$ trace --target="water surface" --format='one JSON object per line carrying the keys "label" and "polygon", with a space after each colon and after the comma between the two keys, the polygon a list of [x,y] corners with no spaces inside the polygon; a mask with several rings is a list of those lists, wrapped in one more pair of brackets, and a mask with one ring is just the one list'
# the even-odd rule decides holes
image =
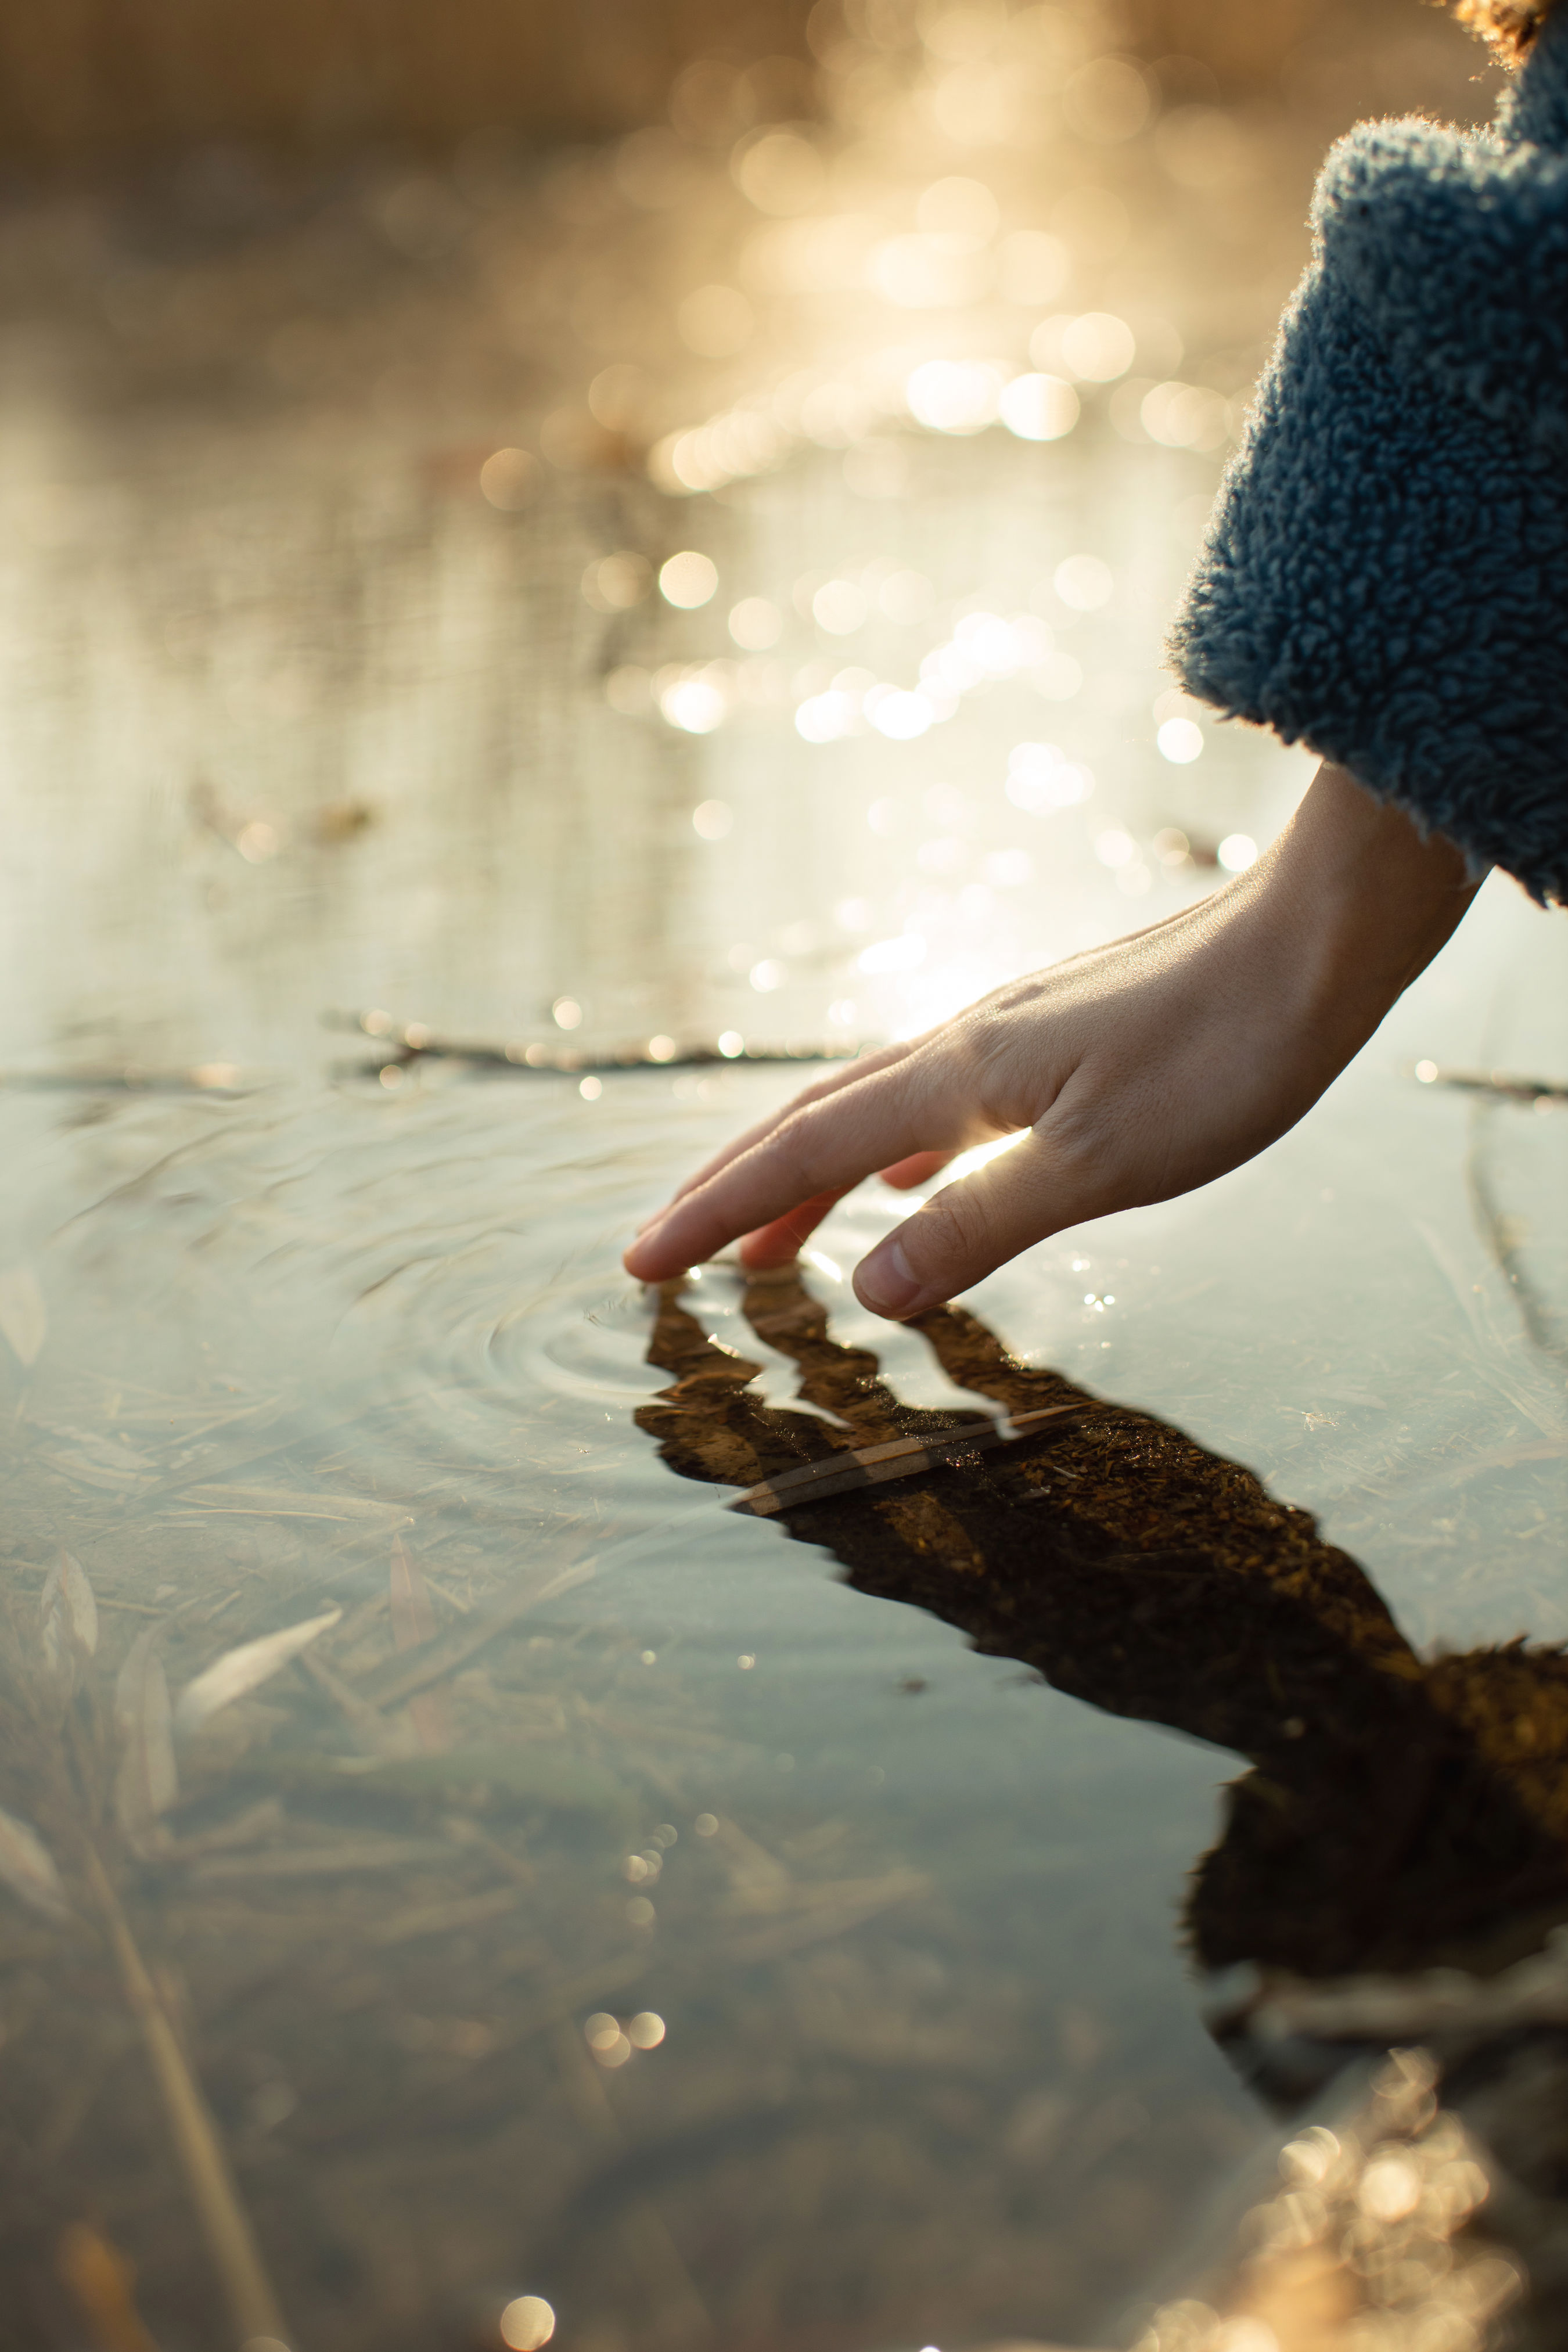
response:
{"label": "water surface", "polygon": [[[6,2299],[16,2346],[492,2347],[542,2298],[566,2350],[1118,2341],[1279,2122],[1203,2027],[1195,1979],[1237,1948],[1289,1971],[1481,1963],[1469,1916],[1413,1914],[1405,1941],[1322,1904],[1315,1945],[1277,1885],[1226,1842],[1222,1790],[1246,1759],[1305,1740],[1301,1803],[1344,1796],[1310,1675],[1565,1635],[1563,1528],[1567,1113],[1447,1074],[1562,1082],[1563,925],[1490,882],[1458,940],[1291,1137],[1191,1200],[1058,1236],[981,1286],[978,1323],[891,1330],[856,1305],[845,1276],[900,1205],[877,1187],[822,1228],[796,1293],[703,1268],[679,1297],[641,1297],[617,1269],[647,1206],[737,1127],[784,1098],[812,1056],[936,1019],[1007,973],[1173,910],[1289,814],[1310,763],[1212,730],[1172,760],[1160,642],[1224,449],[1161,446],[1082,378],[1075,432],[1052,442],[923,428],[907,406],[802,430],[720,495],[537,456],[521,504],[479,489],[480,465],[579,403],[594,353],[554,346],[526,396],[492,369],[501,267],[549,221],[557,276],[654,251],[675,296],[734,255],[689,248],[722,156],[695,196],[608,213],[662,148],[455,177],[483,271],[447,279],[375,175],[231,248],[183,246],[157,205],[24,217],[10,229],[36,289],[8,365],[3,1202]],[[668,436],[817,352],[812,392],[933,355],[988,366],[1050,307],[895,316],[830,288],[778,292],[777,342],[714,381],[668,369]],[[756,1475],[1070,1391],[1115,1409],[991,1454],[772,1522],[723,1507]],[[1249,253],[1264,274],[1226,326],[1203,322],[1215,278],[1168,271],[1145,383],[1234,379],[1297,251],[1310,124],[1259,196]],[[1049,209],[1089,169],[1064,132],[1048,163],[947,127],[945,178],[1068,241],[1078,314],[1142,299],[1077,215]],[[906,113],[841,136],[840,219],[859,174],[891,236],[931,172]],[[1070,1617],[1176,1558],[1200,1596],[1172,1619],[1144,1597],[1121,1625]],[[889,734],[876,688],[910,695],[947,651],[952,711]],[[315,1629],[220,1706],[200,1677],[247,1643]],[[354,293],[314,343],[289,271],[333,265]],[[671,554],[705,553],[718,587],[683,610],[648,585]],[[1118,152],[1140,225],[1166,170],[1147,130]],[[1194,1866],[1216,1844],[1246,1867],[1233,1902],[1192,1909]],[[1279,1632],[1275,1579],[1312,1595],[1306,1632]],[[773,608],[776,643],[748,649],[727,615]]]}

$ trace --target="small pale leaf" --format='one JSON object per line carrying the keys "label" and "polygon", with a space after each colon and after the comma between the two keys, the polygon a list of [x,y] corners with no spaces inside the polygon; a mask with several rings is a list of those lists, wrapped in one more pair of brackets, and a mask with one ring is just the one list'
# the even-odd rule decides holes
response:
{"label": "small pale leaf", "polygon": [[47,1335],[47,1313],[40,1286],[35,1274],[26,1265],[17,1265],[0,1272],[0,1329],[23,1368],[31,1367],[41,1352]]}
{"label": "small pale leaf", "polygon": [[226,1652],[185,1687],[174,1710],[174,1728],[186,1737],[220,1709],[259,1685],[341,1619],[342,1611],[336,1608]]}
{"label": "small pale leaf", "polygon": [[0,1810],[0,1880],[33,1908],[50,1919],[61,1922],[72,1915],[55,1861],[32,1826]]}
{"label": "small pale leaf", "polygon": [[124,1744],[116,1785],[116,1807],[121,1825],[135,1843],[145,1845],[156,1819],[177,1800],[178,1787],[170,1702],[163,1667],[153,1647],[157,1628],[149,1628],[136,1637],[119,1673],[115,1693],[115,1711]]}
{"label": "small pale leaf", "polygon": [[95,1653],[100,1633],[97,1605],[90,1583],[79,1562],[63,1548],[46,1581],[39,1604],[46,1629],[46,1648],[51,1620],[58,1619],[58,1631],[68,1633],[89,1655]]}

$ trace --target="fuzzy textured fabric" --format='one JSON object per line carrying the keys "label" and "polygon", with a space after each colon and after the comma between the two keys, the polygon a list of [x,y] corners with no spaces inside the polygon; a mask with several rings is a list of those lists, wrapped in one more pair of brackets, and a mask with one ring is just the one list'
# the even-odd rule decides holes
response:
{"label": "fuzzy textured fabric", "polygon": [[1313,258],[1287,313],[1242,446],[1229,469],[1169,648],[1180,677],[1195,697],[1313,749],[1461,846],[1474,865],[1501,864],[1538,899],[1568,902],[1568,5],[1548,19],[1488,133],[1468,136],[1417,120],[1363,123],[1331,152],[1313,198]]}

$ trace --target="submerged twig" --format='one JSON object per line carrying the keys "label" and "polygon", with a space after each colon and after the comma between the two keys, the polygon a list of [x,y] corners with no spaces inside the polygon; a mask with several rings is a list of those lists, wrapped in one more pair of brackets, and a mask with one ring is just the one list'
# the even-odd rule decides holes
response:
{"label": "submerged twig", "polygon": [[287,2347],[289,2334],[229,2168],[216,2124],[98,1854],[89,1844],[85,1854],[86,1875],[101,1913],[129,2003],[142,2039],[169,2123],[176,2155],[240,2341],[269,2337]]}
{"label": "submerged twig", "polygon": [[[426,1583],[400,1537],[394,1539],[389,1584],[390,1607],[396,1649],[405,1652],[424,1646],[434,1639],[437,1628]],[[426,1689],[410,1698],[406,1713],[416,1744],[426,1753],[438,1753],[448,1745],[443,1695]]]}
{"label": "submerged twig", "polygon": [[593,1559],[576,1564],[536,1589],[514,1595],[493,1611],[448,1630],[417,1650],[408,1652],[365,1678],[364,1694],[379,1708],[396,1705],[460,1666],[496,1634],[507,1629],[538,1605],[559,1596],[594,1575],[596,1562]]}
{"label": "submerged twig", "polygon": [[1422,1084],[1437,1085],[1525,1103],[1568,1102],[1568,1082],[1531,1078],[1499,1071],[1473,1071],[1423,1063],[1416,1065],[1415,1075]]}
{"label": "submerged twig", "polygon": [[363,1076],[435,1060],[459,1062],[474,1069],[495,1075],[586,1074],[646,1067],[673,1070],[853,1059],[861,1048],[856,1044],[824,1039],[805,1044],[738,1045],[732,1052],[705,1041],[677,1045],[668,1038],[645,1039],[618,1051],[592,1054],[563,1044],[540,1042],[478,1043],[438,1037],[421,1023],[395,1024],[383,1013],[372,1012],[325,1017],[324,1025],[359,1033],[383,1048],[381,1060],[355,1066]]}
{"label": "submerged twig", "polygon": [[158,1629],[153,1626],[138,1635],[132,1643],[118,1675],[113,1706],[124,1744],[115,1786],[116,1814],[134,1851],[145,1856],[166,1836],[158,1818],[172,1807],[178,1797],[178,1780],[173,1737],[173,1719],[164,1671],[153,1647]]}

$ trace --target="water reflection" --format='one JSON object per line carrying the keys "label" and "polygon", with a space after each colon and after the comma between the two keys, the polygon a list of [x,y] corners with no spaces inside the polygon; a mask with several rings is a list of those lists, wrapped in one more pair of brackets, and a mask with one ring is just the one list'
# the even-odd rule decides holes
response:
{"label": "water reflection", "polygon": [[[667,1285],[649,1356],[676,1383],[636,1417],[680,1475],[752,1488],[795,1538],[830,1549],[857,1590],[921,1606],[1079,1699],[1243,1754],[1252,1769],[1228,1790],[1223,1838],[1195,1866],[1184,1911],[1183,1940],[1216,1986],[1212,2016],[1225,2045],[1269,2100],[1288,2112],[1345,2069],[1357,2047],[1429,2034],[1450,2062],[1403,2059],[1363,2115],[1312,2168],[1309,2144],[1287,2161],[1320,2188],[1332,2170],[1355,2227],[1288,2194],[1262,2235],[1274,2252],[1244,2258],[1230,2310],[1273,2316],[1289,2342],[1338,2344],[1358,2312],[1456,2330],[1431,2341],[1480,2343],[1488,2315],[1514,2300],[1517,2274],[1486,2245],[1456,2262],[1448,2242],[1489,2189],[1455,2120],[1427,2144],[1437,2095],[1481,2110],[1500,2170],[1522,2158],[1525,2177],[1503,2200],[1506,2231],[1552,2161],[1531,2139],[1533,2115],[1558,2078],[1554,2028],[1568,2016],[1563,1959],[1529,1967],[1568,1916],[1568,1662],[1556,1645],[1417,1656],[1367,1576],[1300,1511],[1276,1503],[1254,1475],[1163,1423],[1012,1359],[977,1318],[948,1307],[916,1325],[953,1385],[996,1402],[1020,1435],[954,1451],[960,1415],[907,1407],[879,1377],[875,1357],[830,1339],[826,1313],[792,1268],[749,1278],[743,1310],[755,1338],[798,1366],[801,1412],[763,1403],[750,1387],[762,1368],[716,1341]],[[1425,2165],[1465,2169],[1420,2259],[1406,2227],[1425,2191],[1416,2169],[1405,2200],[1393,2193],[1400,2132],[1426,2147]],[[1196,2305],[1155,2323],[1148,2352],[1238,2343]],[[1548,2243],[1535,2325],[1551,2330],[1557,2219],[1522,2225],[1529,2253]],[[893,1492],[851,1488],[831,1468],[864,1454],[878,1475],[903,1474]],[[1290,2295],[1321,2300],[1317,2324],[1289,2324]],[[1532,2050],[1508,2046],[1527,2022],[1542,2029]],[[928,1451],[892,1456],[895,1442],[924,1440]],[[1415,2332],[1353,2339],[1414,2344]]]}

